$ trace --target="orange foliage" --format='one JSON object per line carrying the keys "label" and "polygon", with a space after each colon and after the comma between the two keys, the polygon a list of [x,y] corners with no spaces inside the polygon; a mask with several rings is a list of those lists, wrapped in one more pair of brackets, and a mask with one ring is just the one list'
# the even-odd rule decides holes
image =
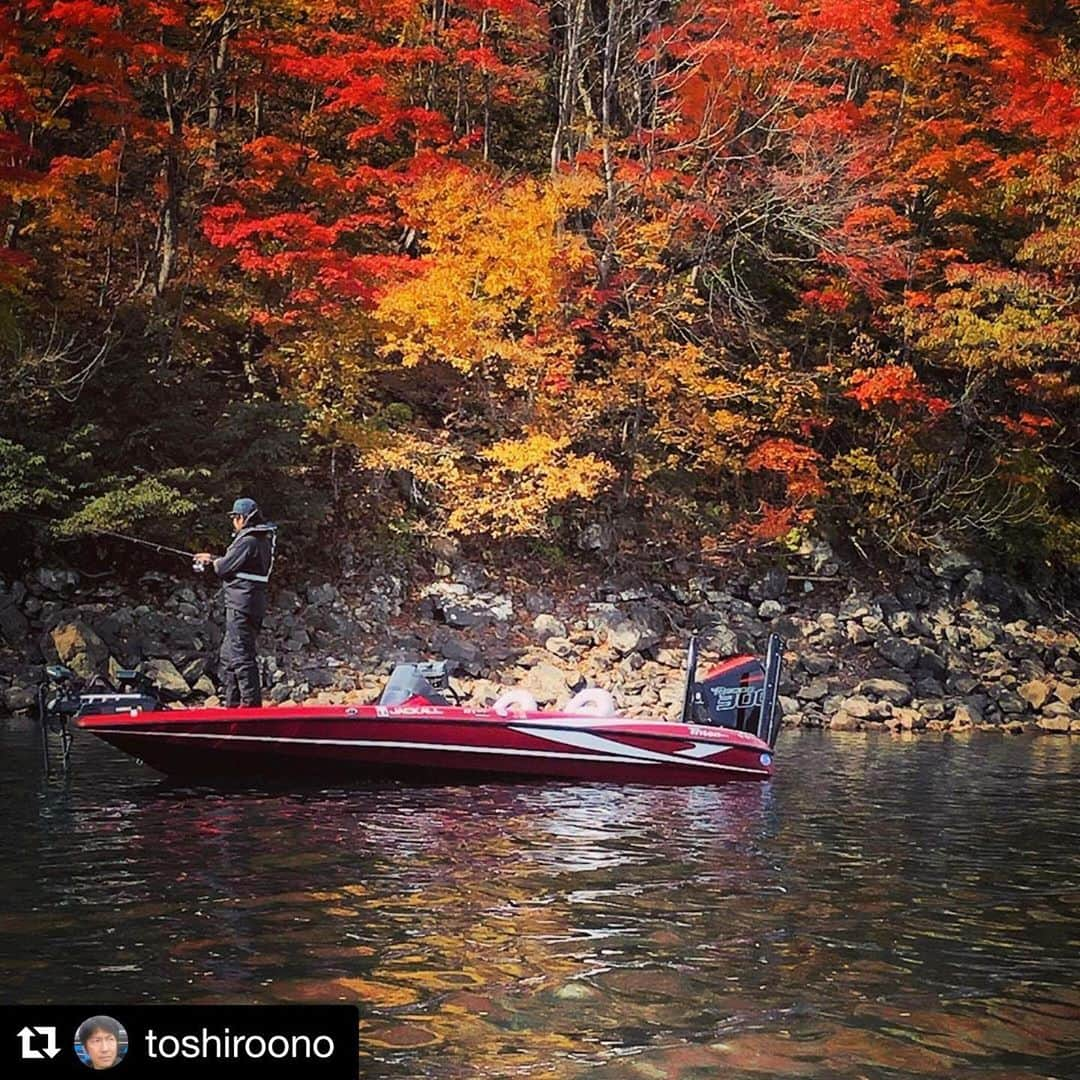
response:
{"label": "orange foliage", "polygon": [[876,369],[861,369],[854,372],[849,381],[850,385],[845,395],[857,401],[863,410],[889,405],[897,406],[904,412],[909,413],[923,409],[933,417],[939,417],[951,407],[944,399],[930,395],[921,384],[910,365],[890,364]]}

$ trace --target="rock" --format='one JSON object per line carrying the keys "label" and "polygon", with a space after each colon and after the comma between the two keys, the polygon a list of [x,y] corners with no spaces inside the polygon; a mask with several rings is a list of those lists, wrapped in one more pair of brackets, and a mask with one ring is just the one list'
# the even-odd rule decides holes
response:
{"label": "rock", "polygon": [[912,691],[909,687],[895,679],[887,678],[864,678],[856,689],[861,693],[866,693],[875,698],[884,698],[893,705],[906,705],[912,698]]}
{"label": "rock", "polygon": [[810,683],[798,689],[796,696],[799,701],[808,702],[822,701],[829,693],[828,687],[824,680],[815,680]]}
{"label": "rock", "polygon": [[552,665],[541,662],[529,669],[519,685],[533,695],[539,705],[550,705],[563,701],[578,687],[584,683],[584,679],[579,675],[571,675]]}
{"label": "rock", "polygon": [[292,694],[293,688],[291,683],[282,682],[272,688],[269,695],[270,700],[276,704],[280,704],[290,700]]}
{"label": "rock", "polygon": [[29,621],[16,605],[13,595],[5,592],[0,592],[0,638],[14,648],[21,649],[25,644],[29,629]]}
{"label": "rock", "polygon": [[850,644],[857,646],[867,645],[873,640],[872,636],[863,626],[856,622],[852,621],[847,625],[847,637]]}
{"label": "rock", "polygon": [[962,696],[966,696],[974,692],[979,685],[979,680],[969,673],[965,672],[953,672],[948,676],[945,687],[948,691]]}
{"label": "rock", "polygon": [[928,673],[932,676],[944,678],[948,670],[945,661],[933,650],[920,645],[915,646],[917,653],[916,667],[919,671]]}
{"label": "rock", "polygon": [[3,700],[5,712],[14,713],[36,709],[37,697],[36,691],[27,687],[11,687],[3,692]]}
{"label": "rock", "polygon": [[951,583],[960,581],[971,571],[976,568],[973,560],[967,556],[955,550],[947,550],[942,552],[937,552],[929,558],[929,566],[932,573],[939,578]]}
{"label": "rock", "polygon": [[538,638],[542,640],[551,637],[558,637],[565,638],[567,634],[567,627],[561,620],[549,613],[540,613],[533,619],[533,628]]}
{"label": "rock", "polygon": [[998,708],[1004,713],[1009,716],[1021,716],[1026,710],[1027,702],[1017,694],[1010,691],[1006,690],[997,694],[995,698],[995,702]]}
{"label": "rock", "polygon": [[443,659],[457,661],[471,671],[476,668],[472,673],[477,673],[481,660],[481,652],[477,645],[467,640],[454,636],[440,642],[438,647]]}
{"label": "rock", "polygon": [[311,688],[318,689],[327,689],[335,685],[334,678],[332,674],[324,668],[320,667],[306,667],[301,670],[300,675],[308,684]]}
{"label": "rock", "polygon": [[919,712],[927,721],[940,719],[944,717],[946,709],[943,702],[939,701],[927,701],[923,702],[917,702],[916,706]]}
{"label": "rock", "polygon": [[660,642],[664,626],[662,618],[658,612],[643,604],[633,604],[628,614],[611,603],[598,603],[587,606],[587,623],[589,628],[604,633],[608,644],[622,655],[651,649]]}
{"label": "rock", "polygon": [[971,627],[969,631],[969,639],[972,649],[977,652],[984,652],[990,649],[998,638],[989,627],[976,625]]}
{"label": "rock", "polygon": [[932,628],[922,615],[912,611],[903,610],[890,615],[887,620],[887,624],[893,632],[902,637],[914,637],[933,638]]}
{"label": "rock", "polygon": [[889,718],[892,714],[892,706],[887,702],[874,702],[865,696],[855,695],[844,699],[841,704],[840,711],[858,719],[866,720],[883,721]]}
{"label": "rock", "polygon": [[898,668],[905,671],[912,670],[920,659],[920,654],[915,645],[901,638],[887,637],[876,643],[876,649],[879,654]]}
{"label": "rock", "polygon": [[171,660],[158,658],[145,661],[141,667],[142,672],[160,689],[185,698],[190,692],[190,688],[187,682]]}
{"label": "rock", "polygon": [[1066,705],[1071,707],[1080,695],[1080,685],[1068,684],[1062,681],[1058,681],[1054,690],[1055,697]]}
{"label": "rock", "polygon": [[189,686],[194,687],[199,680],[206,673],[207,663],[205,657],[197,657],[182,666],[181,673],[183,677]]}
{"label": "rock", "polygon": [[918,710],[909,708],[894,708],[892,720],[898,724],[901,730],[908,731],[921,730],[926,727],[927,720]]}
{"label": "rock", "polygon": [[451,603],[445,603],[441,608],[441,613],[447,625],[456,628],[471,628],[488,625],[493,621],[491,613],[481,608],[473,608]]}
{"label": "rock", "polygon": [[788,572],[782,567],[771,568],[757,584],[757,594],[765,601],[777,601],[784,595],[787,589],[789,578]]}
{"label": "rock", "polygon": [[1044,706],[1042,713],[1044,717],[1064,717],[1072,719],[1075,714],[1071,708],[1060,702],[1051,702]]}
{"label": "rock", "polygon": [[918,697],[925,698],[935,698],[944,696],[944,688],[939,681],[929,676],[925,676],[916,680],[914,690]]}
{"label": "rock", "polygon": [[1028,704],[1034,711],[1039,711],[1050,697],[1051,687],[1039,679],[1033,679],[1018,687],[1017,692]]}
{"label": "rock", "polygon": [[[574,644],[566,637],[553,636],[548,638],[544,643],[545,650],[562,659],[567,659],[577,654]],[[640,655],[635,653],[630,655]]]}
{"label": "rock", "polygon": [[1073,723],[1080,719],[1069,709],[1066,713],[1054,715],[1042,715],[1036,722],[1037,728],[1048,733],[1065,734],[1070,732]]}
{"label": "rock", "polygon": [[329,583],[325,583],[321,585],[307,587],[306,594],[307,603],[312,606],[321,606],[328,605],[338,598],[339,594],[335,586]]}
{"label": "rock", "polygon": [[962,703],[955,708],[950,726],[952,730],[966,730],[983,723],[982,713],[976,708],[970,705]]}
{"label": "rock", "polygon": [[214,684],[207,675],[203,675],[197,679],[192,688],[197,693],[205,697],[209,697],[216,694],[216,688]]}
{"label": "rock", "polygon": [[831,730],[840,731],[858,731],[862,729],[862,722],[857,718],[845,712],[842,711],[835,714],[830,720],[828,725]]}
{"label": "rock", "polygon": [[799,659],[799,663],[810,675],[822,675],[828,673],[834,667],[834,662],[833,657],[826,655],[809,653],[802,655]]}
{"label": "rock", "polygon": [[468,691],[468,701],[474,706],[480,708],[489,708],[503,691],[497,684],[485,679],[476,679]]}
{"label": "rock", "polygon": [[46,568],[40,568],[35,575],[34,580],[40,591],[57,595],[65,595],[72,592],[77,588],[79,581],[79,575],[76,571]]}
{"label": "rock", "polygon": [[70,668],[81,678],[88,679],[96,675],[106,675],[108,670],[109,650],[103,641],[85,622],[75,621],[58,623],[50,632],[50,637],[60,662]]}
{"label": "rock", "polygon": [[930,602],[932,593],[915,579],[907,576],[897,589],[897,596],[899,600],[910,608],[926,607]]}
{"label": "rock", "polygon": [[776,600],[766,599],[759,604],[757,611],[760,618],[767,619],[771,619],[784,613],[784,606]]}

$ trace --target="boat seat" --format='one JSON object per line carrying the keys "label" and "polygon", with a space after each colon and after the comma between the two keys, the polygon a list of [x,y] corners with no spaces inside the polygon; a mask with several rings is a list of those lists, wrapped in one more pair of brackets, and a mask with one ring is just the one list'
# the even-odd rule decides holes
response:
{"label": "boat seat", "polygon": [[608,717],[617,715],[616,704],[610,692],[601,688],[591,687],[580,691],[569,700],[563,708],[562,712]]}
{"label": "boat seat", "polygon": [[492,708],[498,715],[505,716],[513,713],[538,712],[538,704],[533,695],[522,689],[516,688],[505,692],[493,703]]}

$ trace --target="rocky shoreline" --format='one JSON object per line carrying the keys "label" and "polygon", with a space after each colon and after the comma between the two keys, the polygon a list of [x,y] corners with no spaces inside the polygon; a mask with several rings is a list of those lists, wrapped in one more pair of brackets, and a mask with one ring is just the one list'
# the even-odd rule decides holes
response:
{"label": "rocky shoreline", "polygon": [[[378,569],[348,581],[277,590],[259,643],[268,700],[282,706],[306,702],[353,703],[375,701],[395,661],[447,658],[458,664],[455,685],[471,705],[489,705],[505,687],[525,686],[545,708],[560,703],[586,684],[608,688],[624,713],[676,718],[681,704],[685,647],[690,632],[702,633],[702,664],[738,652],[763,653],[768,633],[778,632],[786,643],[781,700],[786,725],[844,731],[957,732],[975,729],[1007,733],[1080,734],[1080,638],[1027,595],[955,552],[912,567],[888,590],[844,571],[826,543],[818,541],[767,569],[728,576],[690,573],[661,585],[594,578],[544,584],[493,578],[475,563],[442,561],[410,578]],[[0,703],[7,714],[29,713],[45,663],[63,661],[85,677],[139,665],[175,703],[218,703],[213,673],[222,622],[220,599],[205,583],[146,573],[133,589],[82,579],[74,571],[42,567],[18,580],[0,581]]]}

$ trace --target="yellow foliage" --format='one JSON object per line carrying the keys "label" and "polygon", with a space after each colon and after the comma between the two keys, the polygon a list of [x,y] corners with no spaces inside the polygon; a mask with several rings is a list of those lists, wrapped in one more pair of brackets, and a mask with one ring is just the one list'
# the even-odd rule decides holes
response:
{"label": "yellow foliage", "polygon": [[483,471],[459,471],[456,480],[457,504],[449,515],[448,529],[459,534],[486,533],[494,537],[542,535],[548,531],[545,518],[561,504],[571,500],[596,498],[604,486],[615,480],[615,469],[592,454],[580,455],[569,451],[569,440],[533,433],[525,438],[504,440],[482,453],[482,460],[491,467]]}
{"label": "yellow foliage", "polygon": [[589,266],[593,256],[581,238],[563,231],[562,222],[567,211],[586,203],[596,188],[587,178],[569,176],[542,183],[528,179],[507,186],[461,169],[449,169],[422,182],[401,198],[406,219],[422,234],[427,267],[412,279],[389,288],[379,304],[375,316],[385,334],[384,355],[398,357],[405,366],[444,361],[466,374],[481,370],[492,361],[500,361],[507,386],[533,389],[553,357],[576,352],[575,336],[566,328],[568,291],[576,276]]}
{"label": "yellow foliage", "polygon": [[354,308],[350,313],[337,316],[333,321],[315,325],[304,335],[282,344],[268,356],[269,362],[282,374],[291,394],[322,418],[351,414],[370,392],[376,373],[386,365],[376,353],[376,329],[370,317]]}

